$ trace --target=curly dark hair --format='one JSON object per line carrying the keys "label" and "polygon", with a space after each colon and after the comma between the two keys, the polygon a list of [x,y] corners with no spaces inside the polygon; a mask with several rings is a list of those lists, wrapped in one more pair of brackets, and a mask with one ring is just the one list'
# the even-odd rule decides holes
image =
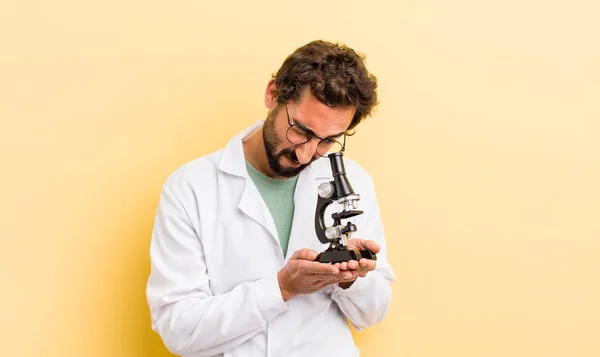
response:
{"label": "curly dark hair", "polygon": [[277,103],[282,104],[290,100],[298,100],[304,88],[309,85],[311,94],[315,96],[321,102],[331,107],[357,107],[356,111],[348,130],[354,129],[363,119],[367,117],[378,103],[377,98],[377,80],[375,76],[369,73],[364,64],[365,56],[344,45],[320,40],[316,40],[298,48],[286,58],[278,72],[274,74],[277,93]]}

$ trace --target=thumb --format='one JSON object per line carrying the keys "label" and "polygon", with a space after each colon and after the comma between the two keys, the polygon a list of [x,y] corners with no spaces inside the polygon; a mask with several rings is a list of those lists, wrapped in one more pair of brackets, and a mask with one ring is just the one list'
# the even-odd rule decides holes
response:
{"label": "thumb", "polygon": [[353,243],[352,244],[353,249],[362,250],[369,250],[376,254],[380,251],[380,247],[375,241],[371,240],[367,240],[359,238],[354,238],[349,241]]}
{"label": "thumb", "polygon": [[381,249],[380,247],[375,241],[371,240],[368,240],[363,242],[364,249],[367,249],[377,254],[380,250]]}
{"label": "thumb", "polygon": [[317,258],[318,254],[316,251],[306,248],[295,252],[291,258],[292,259],[297,259],[313,261]]}

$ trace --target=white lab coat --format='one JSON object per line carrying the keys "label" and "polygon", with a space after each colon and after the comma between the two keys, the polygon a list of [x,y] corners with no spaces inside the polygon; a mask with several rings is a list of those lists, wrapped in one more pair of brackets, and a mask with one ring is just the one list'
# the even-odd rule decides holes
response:
{"label": "white lab coat", "polygon": [[[283,257],[275,224],[267,207],[246,169],[242,141],[259,128],[263,121],[259,121],[233,138],[224,149],[187,163],[173,172],[163,186],[150,246],[151,272],[147,285],[147,298],[151,312],[152,326],[172,353],[187,357],[215,356],[234,357],[320,356],[351,357],[359,356],[346,319],[359,331],[384,319],[391,300],[391,282],[396,278],[387,261],[384,234],[373,184],[368,174],[352,160],[344,158],[347,175],[356,193],[360,195],[359,207],[365,213],[352,219],[359,230],[352,236],[374,240],[381,246],[376,269],[344,291],[334,284],[314,294],[296,296],[286,303],[282,299],[277,280],[277,273],[297,249],[309,248],[320,252],[328,248],[316,238],[314,220],[318,184],[332,180],[328,159],[319,159],[301,172],[294,195],[295,211],[287,256]],[[330,218],[330,210],[340,210],[335,202],[327,211]]]}

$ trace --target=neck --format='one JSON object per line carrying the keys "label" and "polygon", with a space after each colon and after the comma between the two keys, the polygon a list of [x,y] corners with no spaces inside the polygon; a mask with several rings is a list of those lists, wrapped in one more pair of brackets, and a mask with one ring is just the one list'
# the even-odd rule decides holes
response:
{"label": "neck", "polygon": [[263,139],[263,127],[262,127],[254,133],[249,139],[243,142],[243,146],[245,158],[248,162],[251,165],[257,170],[265,175],[273,178],[277,178],[277,176],[271,169],[267,159],[266,152]]}

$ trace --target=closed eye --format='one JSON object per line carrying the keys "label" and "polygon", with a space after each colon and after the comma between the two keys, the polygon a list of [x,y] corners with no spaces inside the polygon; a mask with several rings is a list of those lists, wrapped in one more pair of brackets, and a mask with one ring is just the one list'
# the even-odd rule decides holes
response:
{"label": "closed eye", "polygon": [[291,129],[298,135],[310,138],[314,137],[314,133],[313,135],[312,132],[308,131],[308,132],[298,127],[298,124],[295,124]]}
{"label": "closed eye", "polygon": [[343,135],[346,133],[342,132],[337,134],[331,135],[323,139],[318,136],[314,134],[314,132],[295,120],[294,121],[293,128],[298,134],[303,135],[307,137],[312,137],[332,143],[334,142]]}

